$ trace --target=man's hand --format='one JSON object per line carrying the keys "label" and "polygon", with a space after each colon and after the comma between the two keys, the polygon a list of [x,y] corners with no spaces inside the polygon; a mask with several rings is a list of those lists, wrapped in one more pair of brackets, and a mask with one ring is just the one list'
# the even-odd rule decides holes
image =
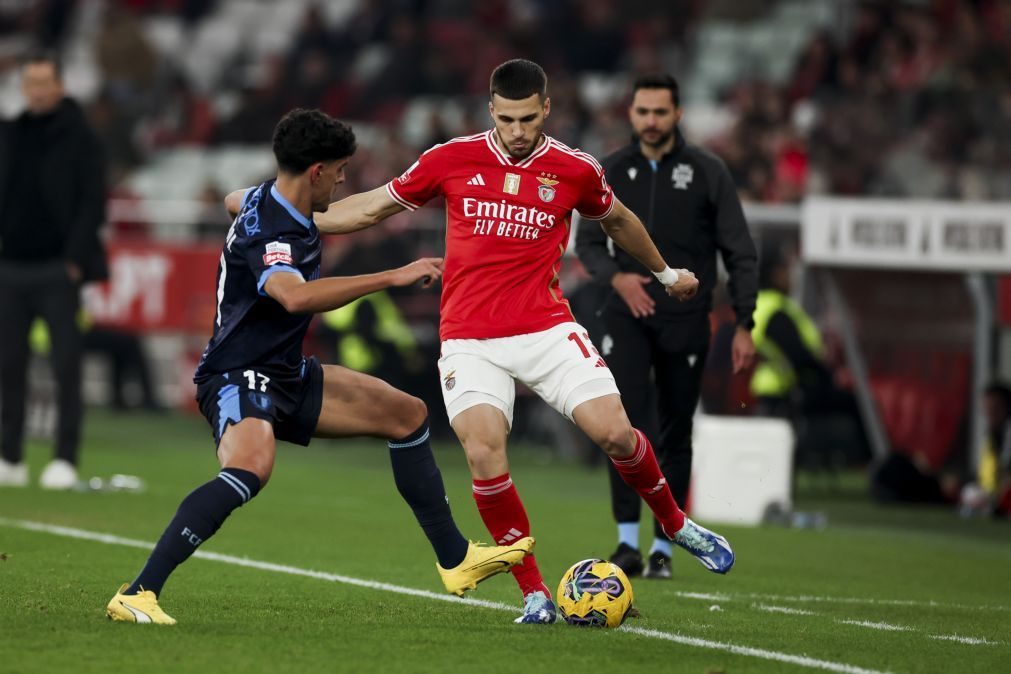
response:
{"label": "man's hand", "polygon": [[732,354],[733,373],[737,374],[749,368],[754,362],[756,352],[750,330],[742,326],[737,326],[732,343]]}
{"label": "man's hand", "polygon": [[635,318],[640,318],[653,315],[655,311],[655,302],[643,288],[653,280],[651,277],[634,273],[618,272],[612,277],[611,284],[626,304]]}
{"label": "man's hand", "polygon": [[405,266],[391,271],[393,286],[408,286],[420,280],[424,287],[429,287],[442,276],[444,267],[444,258],[422,258]]}
{"label": "man's hand", "polygon": [[676,298],[680,301],[685,301],[690,299],[696,295],[699,286],[699,282],[694,273],[686,269],[676,269],[678,276],[677,282],[670,286],[666,286],[666,290],[668,295]]}

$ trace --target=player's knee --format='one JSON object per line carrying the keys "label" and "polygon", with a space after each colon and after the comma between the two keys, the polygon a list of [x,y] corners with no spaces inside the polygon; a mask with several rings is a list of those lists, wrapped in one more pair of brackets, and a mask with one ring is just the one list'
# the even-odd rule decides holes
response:
{"label": "player's knee", "polygon": [[419,398],[410,396],[408,407],[409,412],[407,416],[412,427],[412,431],[418,428],[425,423],[428,417],[428,412],[427,405]]}
{"label": "player's knee", "polygon": [[254,474],[260,481],[260,491],[266,486],[272,474],[273,462],[273,456],[258,455],[254,454],[248,454],[229,462],[223,467],[230,468],[235,468],[247,471]]}
{"label": "player's knee", "polygon": [[397,402],[397,413],[391,420],[394,426],[389,433],[392,439],[404,438],[414,433],[426,422],[428,415],[427,405],[420,398],[404,394]]}
{"label": "player's knee", "polygon": [[507,471],[507,461],[504,447],[499,447],[491,443],[476,441],[471,441],[464,444],[467,461],[472,475],[481,479],[490,479]]}
{"label": "player's knee", "polygon": [[604,428],[596,440],[598,445],[611,457],[620,458],[629,457],[634,453],[635,445],[634,434],[630,426],[626,424],[613,424]]}

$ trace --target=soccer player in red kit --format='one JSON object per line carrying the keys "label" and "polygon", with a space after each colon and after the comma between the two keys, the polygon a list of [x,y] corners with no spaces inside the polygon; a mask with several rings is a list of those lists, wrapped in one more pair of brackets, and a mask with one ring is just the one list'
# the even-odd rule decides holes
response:
{"label": "soccer player in red kit", "polygon": [[[599,164],[591,156],[568,147],[541,132],[551,109],[543,69],[528,60],[513,60],[502,64],[492,73],[490,110],[495,129],[430,148],[402,175],[385,186],[341,200],[315,219],[320,232],[341,233],[368,227],[397,212],[416,209],[437,195],[446,198],[447,228],[440,329],[442,348],[439,364],[444,399],[451,424],[464,447],[473,478],[473,495],[486,526],[500,544],[530,535],[529,520],[508,471],[506,443],[511,424],[517,379],[586,432],[609,456],[622,476],[647,502],[671,539],[716,573],[727,573],[735,561],[727,540],[687,519],[674,500],[645,435],[630,426],[611,372],[573,316],[559,286],[559,270],[569,237],[572,212],[599,222],[612,240],[651,269],[670,295],[685,299],[695,294],[699,283],[690,271],[669,269],[638,218],[615,198]],[[532,555],[512,570],[524,596],[523,623],[554,623],[557,611]]]}

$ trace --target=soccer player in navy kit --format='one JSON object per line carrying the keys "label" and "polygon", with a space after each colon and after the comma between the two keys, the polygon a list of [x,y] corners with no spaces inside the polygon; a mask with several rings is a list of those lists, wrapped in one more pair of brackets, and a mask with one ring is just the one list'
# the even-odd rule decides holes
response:
{"label": "soccer player in navy kit", "polygon": [[219,528],[230,513],[251,499],[265,486],[273,469],[276,439],[307,445],[312,437],[372,436],[387,439],[397,488],[415,514],[438,556],[438,569],[448,591],[460,595],[483,580],[518,563],[534,544],[530,537],[501,548],[468,543],[456,527],[428,441],[427,408],[423,402],[371,376],[302,356],[301,344],[313,314],[337,308],[357,298],[385,288],[422,282],[427,286],[442,276],[442,258],[423,258],[403,267],[369,275],[319,279],[320,239],[312,213],[326,210],[356,147],[352,129],[318,111],[297,109],[287,114],[274,129],[273,148],[279,167],[278,177],[251,189],[230,194],[225,204],[234,216],[220,259],[214,332],[195,374],[199,407],[211,425],[222,471],[185,498],[134,583],[123,585],[107,606],[107,615],[114,620],[140,623],[175,624],[157,603],[167,577]]}

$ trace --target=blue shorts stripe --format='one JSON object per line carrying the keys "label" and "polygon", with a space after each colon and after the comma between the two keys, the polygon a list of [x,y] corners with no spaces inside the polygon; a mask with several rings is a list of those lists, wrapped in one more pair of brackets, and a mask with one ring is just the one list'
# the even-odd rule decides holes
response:
{"label": "blue shorts stripe", "polygon": [[218,393],[218,435],[219,441],[222,436],[229,420],[237,424],[242,419],[240,406],[239,391],[239,385],[231,384],[221,388]]}

